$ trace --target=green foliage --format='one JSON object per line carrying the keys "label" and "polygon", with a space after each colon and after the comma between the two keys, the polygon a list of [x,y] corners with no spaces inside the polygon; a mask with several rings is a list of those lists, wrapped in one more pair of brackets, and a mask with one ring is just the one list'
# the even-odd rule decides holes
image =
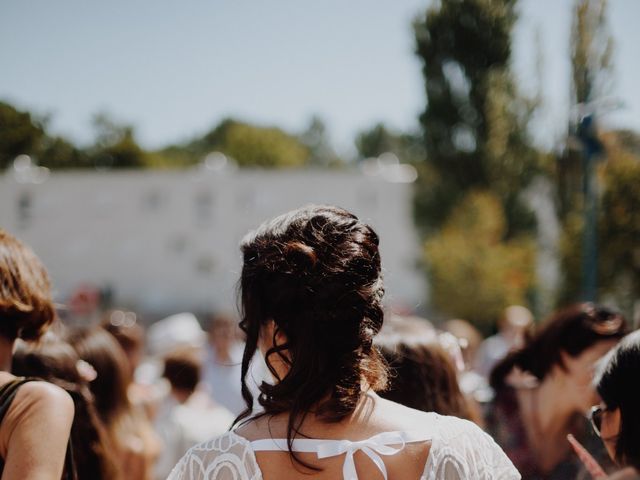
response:
{"label": "green foliage", "polygon": [[11,165],[15,157],[21,154],[39,155],[45,135],[43,127],[38,121],[34,120],[28,112],[22,112],[7,103],[0,102],[0,169],[4,169]]}
{"label": "green foliage", "polygon": [[196,156],[203,156],[212,151],[219,151],[232,158],[242,167],[264,167],[268,168],[291,167],[299,167],[307,164],[309,157],[309,150],[296,138],[275,127],[261,127],[230,119],[223,121],[215,128],[201,138],[187,145],[185,150]]}
{"label": "green foliage", "polygon": [[[602,200],[602,208],[603,214],[600,219],[601,269],[602,284],[604,292],[618,297],[626,307],[630,307],[629,302],[640,297],[640,187],[640,157],[626,155],[608,163],[605,173],[606,190]],[[627,286],[626,291],[615,291],[618,285]]]}
{"label": "green foliage", "polygon": [[319,167],[339,168],[344,166],[344,161],[338,156],[333,148],[329,139],[326,126],[322,119],[317,116],[313,116],[310,120],[308,125],[304,132],[299,137],[299,141],[309,150],[309,157],[308,162],[310,166]]}
{"label": "green foliage", "polygon": [[93,166],[87,153],[77,148],[67,140],[61,137],[46,137],[44,144],[37,158],[39,165],[54,169],[62,169],[89,168]]}
{"label": "green foliage", "polygon": [[425,156],[425,151],[421,136],[409,133],[397,133],[390,130],[382,123],[377,123],[373,127],[362,131],[356,136],[355,143],[358,153],[359,159],[377,157],[384,153],[390,152],[395,154],[403,163],[410,163],[415,165],[424,164]]}
{"label": "green foliage", "polygon": [[576,0],[575,4],[570,43],[571,48],[572,85],[573,104],[584,103],[593,100],[606,93],[610,85],[612,67],[613,40],[609,31],[606,12],[607,0]]}
{"label": "green foliage", "polygon": [[[608,299],[616,303],[628,313],[632,312],[632,302],[640,296],[640,188],[640,155],[629,149],[630,132],[624,131],[619,134],[615,132],[603,135],[606,151],[607,161],[601,165],[598,176],[602,191],[598,208],[598,293],[600,298]],[[562,302],[574,301],[580,297],[582,270],[582,246],[584,229],[581,205],[577,205],[565,219],[561,249],[565,277],[561,297]]]}
{"label": "green foliage", "polygon": [[432,166],[430,178],[419,178],[425,185],[418,189],[416,208],[421,223],[429,228],[436,228],[444,222],[452,208],[472,189],[490,189],[498,195],[507,213],[509,235],[515,235],[518,231],[531,230],[534,225],[533,218],[519,201],[517,192],[526,186],[539,170],[540,156],[531,145],[527,132],[527,125],[535,104],[519,95],[510,71],[511,34],[515,19],[516,0],[443,0],[414,23],[418,56],[422,59],[428,105],[420,118],[423,129],[427,163]]}
{"label": "green foliage", "polygon": [[105,114],[97,114],[93,120],[96,135],[94,144],[86,149],[79,148],[66,139],[58,136],[49,136],[42,121],[34,119],[30,113],[20,111],[6,103],[0,102],[0,169],[4,169],[20,154],[30,154],[40,165],[55,169],[96,168],[100,169],[143,168],[184,168],[201,162],[205,156],[213,151],[219,151],[232,158],[242,167],[288,168],[312,165],[331,168],[343,166],[343,162],[333,151],[326,133],[326,127],[318,117],[312,118],[307,130],[297,137],[275,127],[263,127],[228,119],[223,121],[205,135],[187,143],[174,145],[154,151],[147,151],[138,145],[133,126],[117,122]]}
{"label": "green foliage", "polygon": [[487,331],[490,330],[506,305],[513,304],[525,305],[534,285],[534,261],[535,251],[533,243],[524,236],[504,241],[507,226],[502,204],[497,196],[489,192],[474,191],[466,195],[459,205],[455,207],[439,233],[426,242],[425,254],[430,271],[433,303],[440,311],[451,316],[468,319]]}
{"label": "green foliage", "polygon": [[147,154],[137,143],[135,139],[134,128],[129,125],[123,125],[114,121],[105,114],[99,114],[94,117],[93,122],[96,133],[96,139],[95,144],[89,151],[90,163],[97,168],[114,168],[118,169],[131,168],[144,168],[147,164]]}

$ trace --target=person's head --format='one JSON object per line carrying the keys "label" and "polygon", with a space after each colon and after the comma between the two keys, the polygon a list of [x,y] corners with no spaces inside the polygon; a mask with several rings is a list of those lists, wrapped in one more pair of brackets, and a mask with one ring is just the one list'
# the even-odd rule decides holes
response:
{"label": "person's head", "polygon": [[533,323],[533,315],[529,309],[520,305],[509,305],[504,311],[498,323],[498,327],[501,334],[508,338],[513,344],[513,346],[517,348],[521,346],[525,340],[526,334],[532,325]]}
{"label": "person's head", "polygon": [[217,314],[212,317],[209,324],[208,333],[210,344],[219,352],[227,354],[233,345],[238,341],[239,337],[238,321],[233,316],[225,314]]}
{"label": "person's head", "polygon": [[[244,262],[240,282],[242,314],[241,326],[247,337],[241,374],[245,380],[250,362],[259,346],[264,353],[266,364],[275,378],[275,384],[261,384],[259,401],[267,414],[290,412],[289,436],[297,427],[311,407],[326,421],[336,421],[352,413],[365,388],[380,390],[386,386],[386,369],[383,360],[373,346],[373,338],[382,326],[383,314],[381,303],[383,292],[378,236],[372,228],[344,209],[329,206],[307,206],[274,218],[246,236],[241,243]],[[242,391],[249,408],[237,420],[241,420],[250,414],[252,399],[244,379]]]}
{"label": "person's head", "polygon": [[117,470],[114,458],[110,450],[106,430],[95,409],[93,396],[90,391],[87,379],[81,374],[82,368],[81,361],[74,349],[67,343],[57,338],[47,336],[44,340],[36,344],[19,343],[15,351],[12,360],[12,373],[19,376],[36,377],[56,385],[66,390],[74,401],[75,412],[71,432],[74,460],[78,478],[113,479]]}
{"label": "person's head", "polygon": [[500,390],[515,367],[531,375],[541,382],[554,375],[561,376],[567,384],[562,397],[571,398],[577,409],[587,411],[595,395],[592,385],[592,378],[595,363],[625,335],[627,326],[624,317],[619,313],[607,308],[589,303],[583,303],[555,312],[528,341],[522,348],[511,353],[495,366],[490,376],[491,387]]}
{"label": "person's head", "polygon": [[31,249],[0,228],[0,336],[12,343],[17,338],[28,340],[37,339],[55,319],[55,310],[52,302],[49,277],[43,265]]}
{"label": "person's head", "polygon": [[131,374],[132,375],[140,363],[144,352],[144,331],[135,312],[122,310],[109,310],[104,314],[101,325],[106,330],[116,339],[126,354]]}
{"label": "person's head", "polygon": [[467,368],[471,368],[475,363],[477,352],[483,340],[482,335],[477,328],[472,325],[469,321],[462,319],[453,319],[445,322],[442,327],[445,331],[450,333],[460,341],[462,349],[462,353],[465,365]]}
{"label": "person's head", "polygon": [[93,328],[78,328],[69,333],[68,340],[76,351],[81,359],[87,362],[95,369],[96,377],[90,384],[90,388],[94,396],[97,409],[101,418],[106,425],[110,425],[122,414],[130,408],[127,392],[128,386],[131,380],[126,355],[114,337],[101,327]]}
{"label": "person's head", "polygon": [[173,394],[181,401],[186,401],[195,391],[200,380],[201,370],[201,362],[199,357],[196,352],[190,349],[182,349],[169,353],[164,360],[164,364],[163,377],[167,379],[171,386]]}
{"label": "person's head", "polygon": [[595,381],[596,388],[603,402],[592,415],[593,422],[611,457],[622,465],[630,465],[640,471],[640,385],[638,381],[640,377],[640,331],[635,331],[624,338],[599,364],[596,372]]}
{"label": "person's head", "polygon": [[381,392],[381,396],[414,409],[425,411],[433,411],[443,415],[451,415],[467,419],[471,417],[467,402],[458,385],[457,370],[451,355],[447,350],[448,346],[441,343],[442,336],[449,336],[455,343],[456,339],[450,333],[439,333],[425,320],[412,317],[394,317],[386,320],[385,326],[376,338],[375,343],[388,363],[391,371],[389,386],[385,391]]}

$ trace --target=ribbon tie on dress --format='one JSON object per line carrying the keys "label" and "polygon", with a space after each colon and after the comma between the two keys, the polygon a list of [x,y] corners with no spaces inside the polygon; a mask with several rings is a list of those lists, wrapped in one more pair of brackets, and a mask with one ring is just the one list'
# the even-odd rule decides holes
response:
{"label": "ribbon tie on dress", "polygon": [[[331,457],[346,453],[345,461],[343,467],[343,476],[344,480],[358,480],[354,459],[355,452],[361,451],[367,455],[374,463],[383,475],[385,480],[387,480],[387,471],[383,461],[380,455],[393,455],[401,451],[406,446],[406,441],[403,435],[399,432],[386,432],[374,436],[368,439],[360,441],[351,441],[345,440],[320,444],[317,449],[317,455],[319,459]],[[389,445],[401,445],[395,449]]]}

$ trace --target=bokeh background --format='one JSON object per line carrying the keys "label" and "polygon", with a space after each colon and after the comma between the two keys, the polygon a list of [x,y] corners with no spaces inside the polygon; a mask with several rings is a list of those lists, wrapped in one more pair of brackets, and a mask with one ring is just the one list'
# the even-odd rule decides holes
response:
{"label": "bokeh background", "polygon": [[372,2],[252,2],[196,1],[183,4],[162,1],[58,2],[7,0],[0,7],[0,225],[33,246],[52,272],[57,298],[71,316],[82,317],[115,305],[137,310],[152,319],[184,310],[206,313],[233,310],[240,259],[237,244],[245,233],[266,218],[307,203],[334,203],[350,209],[373,225],[381,235],[389,307],[402,313],[419,313],[433,319],[466,318],[488,333],[506,305],[521,303],[541,318],[557,306],[581,299],[596,300],[619,307],[631,318],[640,319],[640,112],[638,48],[640,5],[636,0],[464,0]]}

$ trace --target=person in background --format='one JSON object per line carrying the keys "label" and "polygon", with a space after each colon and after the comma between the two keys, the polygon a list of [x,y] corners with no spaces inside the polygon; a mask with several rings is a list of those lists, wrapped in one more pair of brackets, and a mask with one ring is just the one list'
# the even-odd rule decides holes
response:
{"label": "person in background", "polygon": [[240,389],[241,367],[243,348],[237,321],[231,316],[220,314],[212,317],[208,331],[208,341],[205,347],[205,360],[203,366],[203,382],[208,393],[214,400],[236,415],[242,411],[244,403]]}
{"label": "person in background", "polygon": [[[460,388],[468,399],[471,407],[474,412],[474,418],[481,417],[482,406],[493,399],[493,392],[489,385],[486,377],[478,373],[474,368],[476,361],[478,350],[483,341],[483,337],[476,327],[466,320],[460,319],[452,319],[443,324],[444,331],[448,332],[458,339],[461,347],[464,364],[464,370],[458,374]],[[478,419],[478,422],[482,427],[483,421]]]}
{"label": "person in background", "polygon": [[597,395],[592,383],[595,363],[626,334],[626,321],[618,312],[585,302],[554,313],[527,342],[523,347],[512,352],[495,367],[490,376],[490,383],[495,392],[495,399],[488,405],[486,417],[487,430],[502,447],[525,478],[567,479],[576,477],[582,465],[573,454],[566,437],[570,433],[585,442],[584,434],[587,429],[585,418]]}
{"label": "person in background", "polygon": [[37,344],[28,344],[24,342],[18,344],[12,360],[12,373],[25,377],[37,377],[60,387],[70,394],[75,406],[75,413],[71,430],[71,434],[74,464],[78,479],[119,480],[115,461],[110,446],[106,430],[96,411],[93,397],[87,384],[95,378],[95,372],[90,365],[84,364],[70,345],[52,335],[48,335]]}
{"label": "person in background", "polygon": [[72,398],[61,388],[46,382],[16,377],[9,373],[16,339],[37,340],[54,321],[56,316],[52,301],[49,277],[44,267],[33,251],[12,236],[0,229],[0,474],[4,480],[59,480],[64,472],[64,478],[73,478],[73,467],[67,454],[68,442],[74,414],[74,404]]}
{"label": "person in background", "polygon": [[591,409],[591,419],[594,430],[601,439],[611,458],[621,467],[632,467],[638,476],[640,471],[640,331],[635,331],[624,338],[600,363],[596,371],[595,385],[602,402]]}
{"label": "person in background", "polygon": [[[148,362],[144,362],[145,331],[140,322],[139,316],[134,312],[120,309],[106,311],[102,319],[101,326],[114,337],[125,353],[131,381],[127,390],[128,397],[133,406],[144,411],[151,422],[155,416],[158,403],[161,395],[147,374],[150,366]],[[157,372],[152,369],[152,375]]]}
{"label": "person in background", "polygon": [[112,335],[119,343],[127,358],[130,372],[129,375],[133,378],[135,371],[140,364],[144,353],[144,339],[145,333],[143,328],[139,323],[137,313],[119,309],[106,311],[102,319],[101,326]]}
{"label": "person in background", "polygon": [[164,359],[163,377],[170,383],[170,394],[166,397],[159,410],[155,423],[155,427],[163,443],[163,450],[155,469],[155,477],[159,480],[166,479],[172,468],[191,446],[228,431],[236,417],[225,408],[213,402],[206,392],[198,389],[201,373],[201,359],[195,350],[182,348],[171,353]]}
{"label": "person in background", "polygon": [[90,384],[98,413],[107,430],[109,441],[113,448],[121,474],[131,480],[148,480],[152,478],[153,465],[159,453],[160,443],[144,412],[133,407],[127,394],[128,387],[131,381],[130,370],[125,353],[112,335],[100,327],[78,328],[69,333],[68,340],[77,352],[80,358],[91,365],[95,369],[96,377]]}
{"label": "person in background", "polygon": [[511,351],[520,348],[525,342],[527,333],[533,324],[533,315],[525,306],[513,305],[506,308],[498,323],[498,333],[485,339],[481,344],[478,350],[476,358],[476,371],[486,378],[488,377],[493,367]]}
{"label": "person in background", "polygon": [[451,355],[440,342],[441,336],[427,320],[411,317],[390,316],[374,342],[389,365],[391,371],[389,387],[380,393],[381,397],[415,409],[427,412],[431,411],[444,415],[450,415],[471,420],[471,413],[468,403],[458,385],[457,369]]}

